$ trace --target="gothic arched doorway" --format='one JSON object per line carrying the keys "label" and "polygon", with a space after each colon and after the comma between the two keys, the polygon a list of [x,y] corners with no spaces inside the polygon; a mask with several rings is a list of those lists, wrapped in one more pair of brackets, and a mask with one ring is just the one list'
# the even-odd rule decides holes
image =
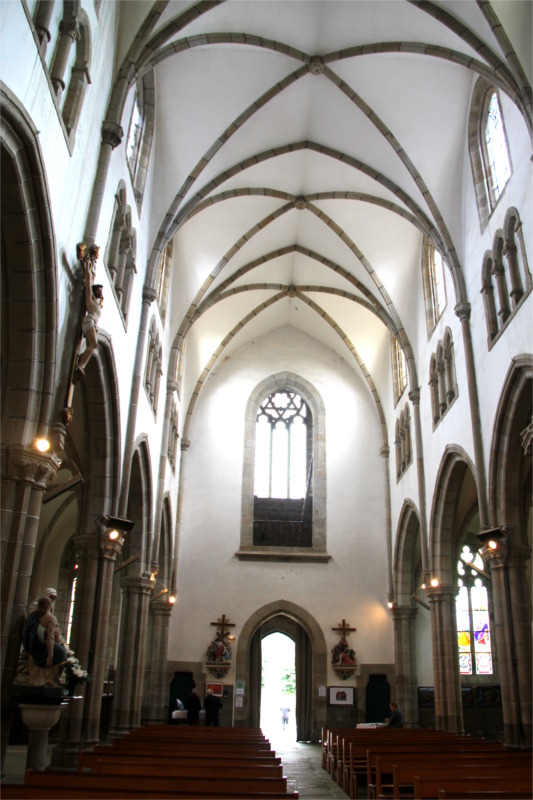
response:
{"label": "gothic arched doorway", "polygon": [[318,686],[326,686],[327,666],[327,651],[324,636],[316,621],[303,609],[287,601],[279,601],[270,604],[257,611],[244,625],[238,642],[236,665],[236,680],[244,684],[245,690],[242,706],[235,709],[235,725],[259,727],[260,721],[261,681],[261,642],[265,636],[277,632],[288,635],[295,643],[296,699],[295,709],[296,719],[296,739],[303,741],[319,741],[322,726],[326,724],[326,696],[319,696]]}

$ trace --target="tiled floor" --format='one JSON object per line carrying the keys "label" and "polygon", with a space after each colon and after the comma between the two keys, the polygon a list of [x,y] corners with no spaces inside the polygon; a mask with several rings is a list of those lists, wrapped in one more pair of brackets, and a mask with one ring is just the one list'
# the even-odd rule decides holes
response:
{"label": "tiled floor", "polygon": [[[347,796],[321,767],[321,746],[290,741],[284,738],[272,742],[273,748],[282,760],[284,774],[287,778],[291,789],[299,792],[300,800],[346,800]],[[22,745],[8,747],[5,760],[3,780],[6,783],[23,783],[25,769],[27,748]]]}

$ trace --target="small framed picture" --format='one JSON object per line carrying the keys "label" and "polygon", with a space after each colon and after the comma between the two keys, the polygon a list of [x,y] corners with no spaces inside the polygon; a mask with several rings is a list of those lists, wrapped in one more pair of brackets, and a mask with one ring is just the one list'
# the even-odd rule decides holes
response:
{"label": "small framed picture", "polygon": [[206,682],[206,692],[211,691],[215,697],[223,697],[224,691],[224,684],[220,682]]}
{"label": "small framed picture", "polygon": [[329,704],[335,706],[344,706],[353,707],[354,701],[354,688],[352,687],[334,686],[329,688]]}

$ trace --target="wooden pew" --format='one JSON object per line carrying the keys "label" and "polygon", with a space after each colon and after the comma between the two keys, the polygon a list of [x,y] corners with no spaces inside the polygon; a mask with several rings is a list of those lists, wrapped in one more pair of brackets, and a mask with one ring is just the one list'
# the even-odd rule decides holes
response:
{"label": "wooden pew", "polygon": [[506,789],[502,791],[487,790],[485,791],[479,790],[464,792],[451,792],[441,789],[438,795],[438,800],[531,800],[531,792],[525,791],[509,791]]}
{"label": "wooden pew", "polygon": [[220,777],[254,777],[279,778],[283,777],[282,766],[277,764],[246,764],[237,761],[229,762],[217,760],[215,764],[213,759],[172,761],[168,760],[164,763],[144,762],[124,757],[115,759],[86,755],[78,762],[78,772],[97,774],[135,775],[146,775],[148,770],[151,775],[180,778],[187,777],[215,776]]}
{"label": "wooden pew", "polygon": [[[105,789],[100,792],[91,787],[72,787],[64,783],[60,785],[43,787],[34,785],[30,786],[18,784],[2,784],[2,800],[116,800],[163,800],[235,800],[236,796],[233,792],[194,792],[188,791],[182,792],[176,789],[172,791],[164,792],[129,789]],[[238,795],[238,800],[299,800],[298,792],[279,793],[261,792],[249,792]]]}
{"label": "wooden pew", "polygon": [[447,752],[483,752],[500,753],[504,752],[502,743],[490,743],[480,739],[471,739],[467,737],[454,736],[450,739],[442,738],[434,739],[430,736],[422,739],[406,739],[402,741],[397,740],[393,743],[388,741],[375,741],[370,744],[366,743],[350,742],[349,760],[344,766],[344,789],[353,799],[362,786],[371,784],[375,782],[374,760],[376,755],[394,754],[412,756],[414,752],[422,757]]}
{"label": "wooden pew", "polygon": [[368,752],[369,767],[373,768],[375,776],[374,782],[368,782],[368,796],[370,800],[374,800],[379,797],[393,797],[393,771],[395,765],[407,769],[412,768],[414,774],[423,762],[424,770],[430,768],[436,771],[445,769],[451,771],[456,767],[468,767],[473,774],[477,774],[486,767],[490,769],[495,766],[502,771],[509,769],[531,769],[531,753],[504,751],[500,754],[492,752],[465,752],[446,752],[433,755],[424,754],[422,763],[421,758],[412,754],[398,753],[384,755],[380,753]]}
{"label": "wooden pew", "polygon": [[167,765],[178,764],[194,764],[203,765],[207,762],[214,767],[228,765],[237,768],[241,766],[251,767],[256,766],[274,766],[281,768],[281,757],[241,756],[237,753],[227,754],[222,757],[210,754],[206,755],[198,751],[193,755],[184,755],[180,753],[169,755],[145,755],[137,754],[133,756],[127,753],[119,754],[114,751],[109,753],[99,752],[100,753],[86,752],[81,753],[78,759],[78,771],[83,771],[84,767],[90,767],[93,760],[113,762],[117,760],[134,762],[148,768],[152,765],[158,768],[165,769]]}
{"label": "wooden pew", "polygon": [[527,778],[513,777],[493,777],[485,778],[477,776],[473,777],[467,776],[456,779],[448,776],[415,776],[413,800],[438,800],[440,790],[457,793],[462,798],[473,792],[499,792],[506,800],[514,794],[519,793],[531,799],[532,795],[531,775]]}
{"label": "wooden pew", "polygon": [[479,774],[473,774],[473,766],[440,768],[436,765],[431,765],[427,767],[419,762],[418,766],[397,764],[393,768],[393,790],[392,797],[396,800],[407,797],[431,799],[435,800],[438,796],[438,790],[446,788],[461,791],[461,785],[464,791],[473,790],[483,787],[488,789],[491,784],[494,790],[502,790],[507,782],[510,790],[517,789],[521,791],[527,789],[531,793],[533,788],[532,783],[531,770],[512,767],[504,769],[498,766],[492,775],[490,768],[481,768]]}
{"label": "wooden pew", "polygon": [[267,792],[287,795],[287,781],[285,777],[264,778],[266,777],[242,778],[238,776],[228,777],[220,777],[216,775],[195,777],[185,777],[180,779],[152,774],[135,775],[100,774],[46,770],[42,771],[27,770],[25,780],[25,786],[55,787],[66,783],[70,789],[89,788],[96,792],[112,790],[143,790],[150,798],[153,792],[170,792],[174,791],[194,793],[208,792],[212,794],[221,793],[234,794],[236,798],[251,793]]}

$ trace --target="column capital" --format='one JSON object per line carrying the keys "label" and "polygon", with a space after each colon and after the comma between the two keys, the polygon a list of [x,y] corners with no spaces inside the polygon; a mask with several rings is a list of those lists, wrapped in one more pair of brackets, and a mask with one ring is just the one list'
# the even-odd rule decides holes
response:
{"label": "column capital", "polygon": [[10,479],[31,484],[44,491],[49,483],[56,475],[61,462],[53,452],[43,454],[20,445],[10,445],[0,451],[4,479]]}
{"label": "column capital", "polygon": [[458,586],[442,585],[441,586],[435,587],[429,586],[424,590],[427,598],[430,604],[442,603],[444,601],[451,601],[455,602]]}
{"label": "column capital", "polygon": [[121,126],[113,122],[104,121],[101,132],[102,136],[102,144],[109,145],[114,149],[121,144],[124,134],[124,132]]}
{"label": "column capital", "polygon": [[150,305],[156,300],[157,294],[155,289],[150,287],[145,286],[143,289],[142,296],[143,302],[147,303]]}
{"label": "column capital", "polygon": [[389,458],[390,454],[390,449],[388,445],[386,445],[381,448],[379,452],[382,457],[385,458]]}
{"label": "column capital", "polygon": [[456,315],[460,320],[462,322],[470,320],[471,312],[471,307],[470,303],[466,302],[461,302],[456,305],[454,309]]}
{"label": "column capital", "polygon": [[397,620],[414,619],[418,613],[418,609],[412,605],[404,606],[394,605],[390,611],[393,620]]}
{"label": "column capital", "polygon": [[120,584],[123,591],[127,593],[134,594],[151,595],[155,584],[150,578],[150,573],[144,572],[139,575],[126,575],[121,579]]}
{"label": "column capital", "polygon": [[414,388],[409,391],[408,396],[411,401],[414,405],[419,405],[420,401],[420,388]]}

